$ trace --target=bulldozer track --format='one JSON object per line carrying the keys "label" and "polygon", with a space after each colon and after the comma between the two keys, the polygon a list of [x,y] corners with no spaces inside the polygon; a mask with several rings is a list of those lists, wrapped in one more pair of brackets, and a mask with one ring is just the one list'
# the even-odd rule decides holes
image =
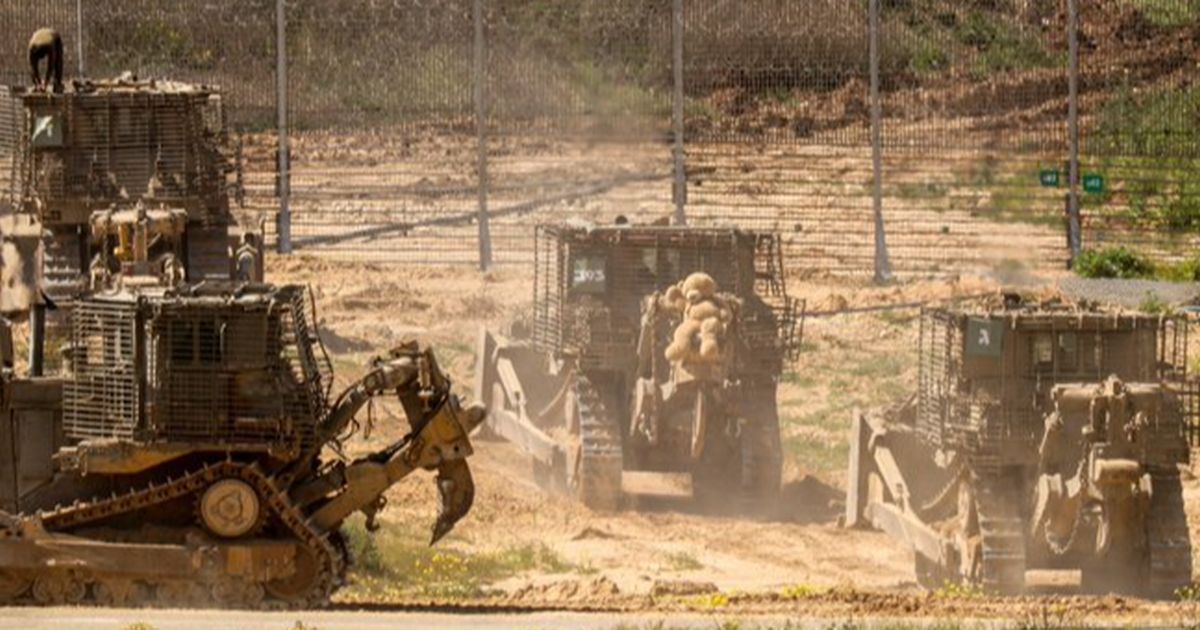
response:
{"label": "bulldozer track", "polygon": [[979,577],[981,584],[986,590],[1007,594],[1019,593],[1024,590],[1026,561],[1025,550],[1024,522],[1019,513],[1018,504],[1011,489],[1001,479],[986,479],[979,482],[976,496],[981,544],[981,563]]}
{"label": "bulldozer track", "polygon": [[145,487],[105,498],[97,497],[87,501],[78,501],[66,506],[59,506],[51,510],[38,512],[36,516],[47,531],[63,531],[120,514],[137,510],[191,494],[222,478],[239,476],[238,471],[245,466],[232,462],[223,462],[206,466],[176,478],[169,478],[163,483],[151,483]]}
{"label": "bulldozer track", "polygon": [[[214,599],[218,603],[246,608],[277,609],[293,608],[302,609],[328,606],[332,592],[345,580],[346,556],[329,534],[323,534],[314,528],[273,479],[255,465],[227,461],[206,465],[193,472],[110,497],[81,501],[29,516],[49,532],[60,532],[198,493],[217,480],[235,478],[249,483],[261,497],[268,510],[306,550],[314,554],[318,565],[308,587],[296,597],[284,600],[264,596],[262,583],[228,583],[218,580],[187,585],[168,583],[157,584],[162,599],[196,605],[208,604]],[[60,575],[53,568],[28,577],[35,588],[12,599],[16,603],[51,604],[76,603],[92,600],[99,604],[112,603],[106,595],[112,591],[112,584],[123,581],[98,579],[93,583],[77,575]],[[39,580],[59,586],[65,584],[78,591],[78,596],[62,597],[60,587],[52,597],[38,591]],[[5,537],[20,537],[20,526],[16,524],[7,528]],[[135,605],[142,602],[131,600],[120,603]],[[133,584],[137,577],[122,580]]]}
{"label": "bulldozer track", "polygon": [[597,388],[587,377],[581,375],[576,379],[575,390],[579,413],[580,450],[576,479],[577,491],[583,503],[591,509],[614,510],[619,507],[621,499],[621,477],[623,462],[620,433],[615,418]]}
{"label": "bulldozer track", "polygon": [[246,471],[248,475],[247,481],[252,481],[256,488],[266,499],[267,503],[288,529],[309,549],[317,553],[320,569],[308,593],[292,601],[276,600],[272,603],[286,607],[308,608],[328,605],[330,596],[344,578],[346,566],[345,559],[328,535],[323,535],[310,525],[299,510],[275,484],[273,479],[261,473],[257,467],[247,467]]}
{"label": "bulldozer track", "polygon": [[1172,597],[1178,589],[1192,583],[1192,560],[1190,539],[1178,469],[1159,469],[1152,471],[1152,495],[1147,528],[1149,559],[1149,587],[1151,596]]}
{"label": "bulldozer track", "polygon": [[774,510],[779,500],[782,472],[782,449],[774,386],[756,395],[750,404],[750,420],[741,431],[742,457],[742,500],[748,509],[760,512]]}

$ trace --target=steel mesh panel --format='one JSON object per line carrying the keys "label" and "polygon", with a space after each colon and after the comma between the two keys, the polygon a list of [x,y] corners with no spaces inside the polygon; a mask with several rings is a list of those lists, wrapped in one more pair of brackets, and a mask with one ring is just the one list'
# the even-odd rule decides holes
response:
{"label": "steel mesh panel", "polygon": [[317,354],[303,289],[285,286],[276,291],[235,299],[226,296],[189,298],[141,298],[137,300],[87,300],[79,302],[73,315],[73,376],[64,384],[64,433],[71,439],[110,438],[215,444],[296,443],[310,447],[315,441],[315,424],[322,416],[330,382],[329,362]]}
{"label": "steel mesh panel", "polygon": [[155,350],[150,389],[152,427],[156,434],[168,440],[256,442],[297,440],[302,444],[312,444],[314,423],[322,409],[325,381],[306,342],[308,330],[304,315],[296,316],[296,308],[304,309],[303,292],[284,289],[276,299],[261,299],[248,302],[213,300],[199,304],[186,301],[164,303],[154,319],[151,333]]}
{"label": "steel mesh panel", "polygon": [[169,440],[205,440],[252,439],[258,442],[265,437],[282,433],[281,420],[286,397],[264,399],[254,394],[270,392],[273,385],[270,381],[272,352],[278,353],[278,336],[269,336],[266,307],[244,308],[225,313],[217,307],[199,308],[195,306],[166,304],[154,319],[151,334],[151,344],[154,349],[149,388],[152,403],[151,430]]}
{"label": "steel mesh panel", "polygon": [[[875,263],[872,212],[872,108],[879,105],[883,208],[891,262],[897,273],[923,276],[1010,266],[1061,269],[1068,257],[1062,217],[1067,191],[1070,26],[1064,2],[970,0],[878,3],[879,100],[872,102],[869,3],[828,0],[684,0],[682,17],[687,213],[691,224],[780,231],[788,262],[843,275],[869,275]],[[669,0],[483,1],[478,41],[471,1],[285,2],[288,115],[293,136],[292,193],[295,245],[310,251],[411,263],[476,264],[479,189],[488,190],[494,258],[501,263],[527,263],[533,256],[528,232],[535,223],[576,217],[605,222],[623,212],[639,223],[670,215],[672,208],[670,151],[674,18]],[[1194,0],[1078,2],[1081,175],[1104,178],[1103,191],[1082,194],[1084,247],[1127,245],[1158,259],[1179,261],[1192,255],[1200,233],[1200,190],[1190,176],[1198,167],[1193,27],[1200,13]],[[0,5],[0,77],[13,85],[28,82],[24,45],[34,28],[52,25],[65,34],[68,76],[83,64],[93,77],[124,71],[220,84],[229,98],[231,121],[246,134],[252,210],[265,217],[275,210],[276,29],[274,0],[210,0],[200,3],[153,0],[8,0]],[[482,148],[474,134],[479,121],[491,136]],[[475,112],[475,87],[483,93],[482,115]],[[481,151],[490,177],[478,171]]]}
{"label": "steel mesh panel", "polygon": [[[537,230],[533,330],[534,346],[550,352],[578,354],[584,366],[623,369],[630,366],[640,328],[642,299],[675,284],[693,272],[705,272],[713,277],[721,291],[741,297],[745,302],[741,333],[751,347],[750,366],[769,373],[778,373],[780,361],[798,345],[800,305],[786,295],[779,253],[769,237],[727,229],[615,228],[592,230],[541,225]],[[573,266],[587,259],[603,266],[604,286],[603,295],[583,294],[572,290]],[[754,294],[756,290],[765,290],[765,301]]]}
{"label": "steel mesh panel", "polygon": [[[1168,440],[1170,435],[1194,434],[1198,409],[1195,381],[1186,377],[1186,320],[1181,317],[1161,317],[1100,311],[1068,311],[1058,312],[1012,311],[957,313],[934,309],[924,311],[921,319],[918,409],[916,429],[922,440],[936,447],[969,452],[980,465],[996,464],[1032,453],[1043,431],[1043,415],[1053,409],[1047,395],[1056,384],[1098,383],[1113,374],[1127,382],[1160,383],[1179,399],[1181,416],[1167,418],[1151,429],[1151,440]],[[968,374],[964,354],[966,327],[971,316],[1005,322],[1005,346],[994,373],[985,377]],[[1054,359],[1051,364],[1034,365],[1032,341],[1041,334],[1053,342]],[[1074,356],[1068,362],[1062,353],[1060,335],[1070,335]],[[1167,458],[1178,457],[1177,449],[1160,450]]]}
{"label": "steel mesh panel", "polygon": [[176,92],[102,86],[95,92],[61,96],[25,95],[22,99],[33,116],[56,115],[64,121],[65,136],[63,148],[31,150],[32,164],[23,172],[22,199],[38,198],[49,204],[88,198],[97,207],[131,198],[147,198],[154,202],[195,204],[199,220],[211,220],[227,215],[227,172],[231,170],[222,156],[224,139],[219,102],[204,91],[181,87]]}
{"label": "steel mesh panel", "polygon": [[319,336],[315,323],[315,303],[307,292],[297,287],[291,287],[281,293],[281,297],[287,300],[288,306],[281,314],[281,338],[284,345],[284,356],[289,358],[288,366],[294,378],[302,383],[307,406],[305,409],[311,419],[322,415],[328,403],[333,380],[332,365]]}
{"label": "steel mesh panel", "polygon": [[142,415],[142,395],[140,389],[140,321],[135,304],[122,302],[86,301],[76,306],[72,316],[73,376],[64,382],[63,419],[64,435],[69,439],[108,438],[132,439],[138,431]]}
{"label": "steel mesh panel", "polygon": [[23,111],[18,100],[10,95],[9,91],[3,90],[0,94],[0,199],[14,204],[18,197],[18,191],[14,185],[18,179],[17,175],[19,166],[18,156],[23,132],[24,122]]}
{"label": "steel mesh panel", "polygon": [[951,367],[954,361],[954,349],[953,328],[943,312],[925,309],[920,316],[919,353],[917,432],[925,442],[939,448],[944,444],[943,420],[948,402],[953,393],[950,389]]}
{"label": "steel mesh panel", "polygon": [[549,226],[538,226],[535,231],[535,260],[534,265],[535,275],[533,299],[534,310],[532,325],[532,339],[535,346],[543,350],[561,351],[562,347],[563,317],[563,297],[566,291],[567,277],[565,267],[567,263],[562,244],[558,237],[559,230]]}
{"label": "steel mesh panel", "polygon": [[1200,6],[1193,0],[1164,0],[1160,2],[1080,2],[1080,89],[1080,176],[1084,183],[1100,177],[1101,190],[1089,187],[1080,194],[1084,245],[1090,248],[1123,246],[1160,261],[1169,263],[1192,259],[1200,239],[1200,188],[1194,175],[1200,167],[1200,134],[1196,122],[1200,109],[1200,90],[1194,82],[1196,52],[1195,25],[1200,17]]}
{"label": "steel mesh panel", "polygon": [[1191,339],[1192,325],[1183,315],[1164,320],[1159,346],[1159,362],[1162,372],[1161,376],[1168,388],[1178,398],[1181,416],[1181,424],[1180,428],[1189,446],[1193,448],[1200,447],[1200,382],[1195,374],[1189,373],[1188,348]]}

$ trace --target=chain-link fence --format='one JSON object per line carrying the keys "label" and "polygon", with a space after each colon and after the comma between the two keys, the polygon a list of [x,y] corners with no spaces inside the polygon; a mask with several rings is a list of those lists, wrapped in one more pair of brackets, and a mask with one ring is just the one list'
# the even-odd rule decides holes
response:
{"label": "chain-link fence", "polygon": [[941,274],[982,269],[1063,268],[1076,247],[1126,244],[1159,258],[1186,257],[1200,230],[1200,185],[1188,178],[1200,156],[1200,91],[1190,77],[1200,53],[1200,3],[1195,0],[498,0],[216,0],[188,4],[159,0],[11,0],[0,7],[6,41],[0,76],[10,84],[28,81],[24,43],[36,26],[55,25],[67,40],[67,68],[100,77],[124,71],[220,84],[247,163],[247,221],[261,217],[288,230],[280,244],[295,251],[422,263],[520,263],[532,259],[533,224],[568,221],[687,222],[777,230],[792,268],[842,274]]}

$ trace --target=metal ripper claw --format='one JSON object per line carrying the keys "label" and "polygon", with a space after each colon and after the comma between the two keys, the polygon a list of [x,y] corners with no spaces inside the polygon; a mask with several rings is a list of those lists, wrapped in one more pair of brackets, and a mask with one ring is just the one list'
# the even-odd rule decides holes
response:
{"label": "metal ripper claw", "polygon": [[469,512],[473,502],[475,488],[469,466],[464,458],[444,462],[439,466],[436,481],[441,499],[441,505],[438,517],[433,526],[432,532],[431,545],[436,543],[454,528],[455,524]]}

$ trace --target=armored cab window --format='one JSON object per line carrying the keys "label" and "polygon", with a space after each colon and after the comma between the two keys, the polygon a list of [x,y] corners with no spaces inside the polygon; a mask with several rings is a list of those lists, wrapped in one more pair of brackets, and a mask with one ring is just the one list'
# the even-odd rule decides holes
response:
{"label": "armored cab window", "polygon": [[1079,344],[1077,334],[1070,332],[1058,333],[1058,366],[1059,370],[1068,371],[1076,371],[1079,367]]}
{"label": "armored cab window", "polygon": [[200,365],[217,365],[222,362],[223,352],[223,328],[214,320],[189,321],[185,320],[172,320],[168,329],[168,344],[171,362],[177,366]]}
{"label": "armored cab window", "polygon": [[1031,339],[1031,350],[1032,354],[1031,361],[1036,370],[1053,368],[1055,347],[1053,336],[1049,333],[1038,333]]}

